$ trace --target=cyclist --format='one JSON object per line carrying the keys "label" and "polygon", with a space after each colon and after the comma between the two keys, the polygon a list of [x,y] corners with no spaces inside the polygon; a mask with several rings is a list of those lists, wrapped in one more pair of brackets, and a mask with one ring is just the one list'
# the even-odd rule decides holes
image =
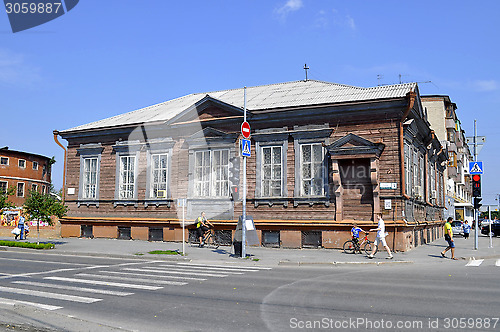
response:
{"label": "cyclist", "polygon": [[196,220],[196,229],[199,239],[199,247],[203,247],[204,245],[204,234],[208,231],[210,227],[214,226],[207,220],[205,216],[205,212],[201,212],[201,214]]}
{"label": "cyclist", "polygon": [[356,223],[353,223],[353,226],[351,230],[352,239],[353,243],[357,246],[359,245],[359,233],[361,232],[365,232],[363,233],[367,234],[369,233],[365,231],[359,227],[358,227]]}

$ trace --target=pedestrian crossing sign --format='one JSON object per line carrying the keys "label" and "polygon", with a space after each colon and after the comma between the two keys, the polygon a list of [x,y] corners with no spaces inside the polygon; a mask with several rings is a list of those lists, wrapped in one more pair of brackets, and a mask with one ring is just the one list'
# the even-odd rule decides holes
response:
{"label": "pedestrian crossing sign", "polygon": [[246,157],[250,157],[251,155],[251,141],[248,139],[241,139],[241,152],[242,156]]}
{"label": "pedestrian crossing sign", "polygon": [[483,167],[482,162],[476,161],[474,162],[469,162],[469,174],[473,175],[476,174],[483,174]]}

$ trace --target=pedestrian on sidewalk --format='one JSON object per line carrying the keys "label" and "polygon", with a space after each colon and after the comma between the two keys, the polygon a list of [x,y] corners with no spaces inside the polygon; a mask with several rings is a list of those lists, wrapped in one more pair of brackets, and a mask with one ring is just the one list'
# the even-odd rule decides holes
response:
{"label": "pedestrian on sidewalk", "polygon": [[18,227],[20,230],[20,240],[26,239],[25,238],[25,228],[24,230],[25,224],[25,219],[23,215],[23,212],[20,212],[19,220],[18,223]]}
{"label": "pedestrian on sidewalk", "polygon": [[205,212],[201,212],[201,214],[196,220],[196,229],[199,239],[199,247],[203,247],[205,243],[204,242],[204,238],[205,232],[207,232],[211,226],[212,228],[213,226],[206,218],[206,216]]}
{"label": "pedestrian on sidewalk", "polygon": [[466,219],[464,226],[463,224],[464,239],[468,239],[470,234],[471,228],[471,226],[469,225],[467,220]]}
{"label": "pedestrian on sidewalk", "polygon": [[389,234],[385,232],[385,224],[381,214],[376,212],[375,217],[377,218],[378,222],[378,227],[374,229],[370,229],[370,233],[372,231],[377,231],[377,234],[372,251],[367,257],[371,259],[374,258],[375,252],[378,246],[378,245],[380,241],[388,254],[387,259],[391,259],[394,257],[393,256],[390,249],[387,244],[385,238],[385,237]]}
{"label": "pedestrian on sidewalk", "polygon": [[366,234],[368,234],[369,233],[365,231],[359,227],[358,227],[356,223],[353,223],[353,226],[351,230],[352,241],[356,244],[356,247],[359,243],[359,233],[362,232]]}
{"label": "pedestrian on sidewalk", "polygon": [[453,233],[451,223],[453,220],[452,216],[451,218],[450,216],[444,226],[445,239],[448,243],[448,247],[442,252],[441,251],[441,256],[444,258],[447,251],[451,249],[451,259],[452,259],[456,260],[455,255],[455,244],[453,238]]}

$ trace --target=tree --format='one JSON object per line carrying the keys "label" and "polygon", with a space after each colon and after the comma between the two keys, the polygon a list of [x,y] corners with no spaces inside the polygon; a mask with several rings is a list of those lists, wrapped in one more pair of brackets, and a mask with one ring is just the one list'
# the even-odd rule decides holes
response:
{"label": "tree", "polygon": [[28,220],[37,220],[37,225],[38,237],[39,239],[39,222],[46,222],[50,225],[52,225],[52,221],[51,216],[56,216],[61,219],[68,212],[68,208],[56,199],[56,198],[49,194],[43,194],[36,191],[30,191],[30,192],[24,203],[23,208]]}
{"label": "tree", "polygon": [[15,192],[15,188],[13,187],[11,187],[6,190],[8,191],[2,190],[0,190],[0,211],[4,210],[2,209],[13,208],[14,206],[15,205],[8,200],[8,196],[10,196],[14,194]]}

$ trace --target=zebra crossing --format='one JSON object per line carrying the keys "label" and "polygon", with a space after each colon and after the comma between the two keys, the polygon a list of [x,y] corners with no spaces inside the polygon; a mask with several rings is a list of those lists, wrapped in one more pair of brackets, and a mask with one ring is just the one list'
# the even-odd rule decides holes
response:
{"label": "zebra crossing", "polygon": [[[480,267],[481,265],[484,266],[490,266],[492,265],[492,261],[491,260],[479,259],[472,259],[468,261],[465,266],[468,267]],[[494,266],[499,267],[500,267],[500,259],[498,259],[494,262]],[[482,264],[485,263],[484,265]],[[485,262],[486,260],[486,264]]]}
{"label": "zebra crossing", "polygon": [[261,271],[273,269],[266,267],[255,267],[219,264],[208,264],[181,262],[150,261],[146,262],[109,265],[78,267],[74,269],[61,269],[44,272],[19,275],[11,275],[0,279],[0,304],[9,306],[22,305],[48,310],[56,310],[64,308],[64,304],[70,302],[89,304],[103,301],[108,296],[124,297],[133,295],[138,291],[154,291],[170,287],[180,287],[188,285],[192,282],[201,282],[206,281],[210,278],[218,278],[237,277],[247,273],[257,273]]}

